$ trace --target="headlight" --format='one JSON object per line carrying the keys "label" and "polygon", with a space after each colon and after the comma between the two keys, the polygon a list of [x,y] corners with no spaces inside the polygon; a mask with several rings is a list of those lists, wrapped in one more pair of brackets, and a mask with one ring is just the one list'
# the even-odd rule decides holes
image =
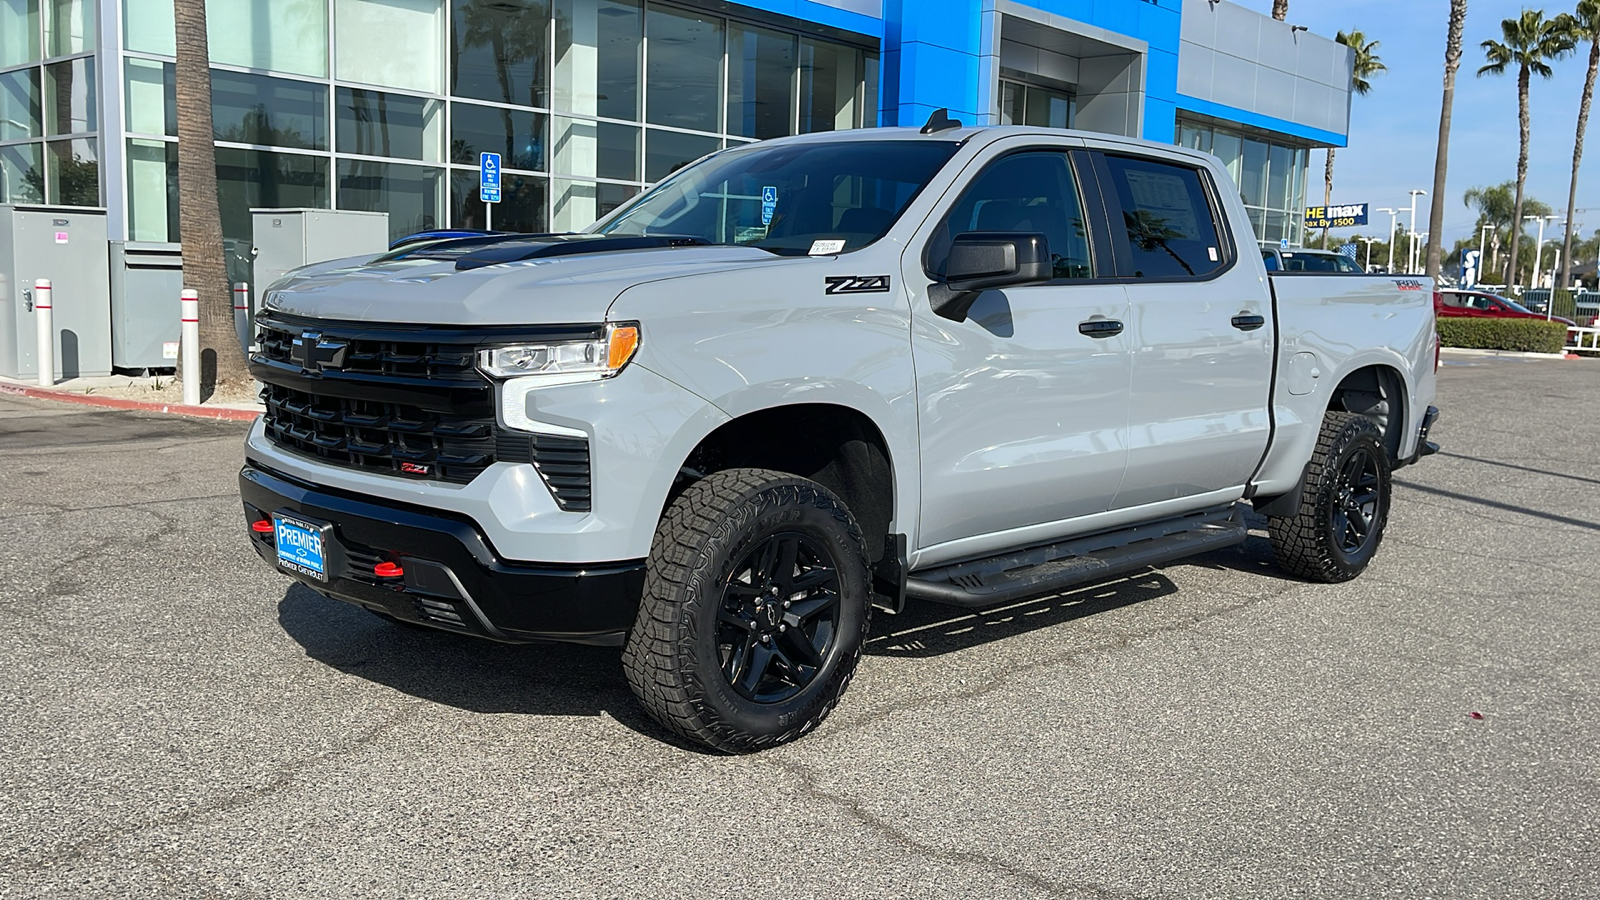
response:
{"label": "headlight", "polygon": [[592,340],[533,343],[490,348],[479,351],[479,369],[494,378],[508,378],[539,375],[590,376],[597,379],[614,376],[631,360],[641,342],[637,323],[607,324],[604,337]]}

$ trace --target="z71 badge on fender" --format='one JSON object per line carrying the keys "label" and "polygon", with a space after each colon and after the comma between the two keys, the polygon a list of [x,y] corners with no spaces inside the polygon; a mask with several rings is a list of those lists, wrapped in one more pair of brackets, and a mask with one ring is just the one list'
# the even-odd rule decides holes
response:
{"label": "z71 badge on fender", "polygon": [[825,278],[826,288],[826,293],[831,295],[836,294],[890,292],[890,276],[886,275],[877,276],[833,276]]}

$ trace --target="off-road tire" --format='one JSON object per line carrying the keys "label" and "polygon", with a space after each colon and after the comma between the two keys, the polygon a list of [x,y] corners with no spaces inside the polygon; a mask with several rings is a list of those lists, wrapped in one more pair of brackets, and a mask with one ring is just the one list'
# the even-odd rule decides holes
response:
{"label": "off-road tire", "polygon": [[[1269,532],[1278,566],[1296,576],[1315,582],[1334,583],[1351,580],[1363,572],[1379,548],[1390,507],[1392,465],[1386,451],[1383,433],[1365,416],[1339,411],[1326,413],[1312,459],[1307,469],[1299,510],[1291,517],[1269,517]],[[1365,539],[1353,553],[1342,546],[1335,524],[1343,488],[1343,472],[1355,456],[1364,453],[1371,462],[1376,479],[1376,501]]]}
{"label": "off-road tire", "polygon": [[[860,529],[843,503],[823,485],[778,471],[747,468],[718,471],[691,485],[669,507],[654,534],[638,616],[624,647],[623,662],[627,682],[643,706],[659,723],[688,740],[730,753],[756,752],[796,739],[817,727],[844,694],[858,663],[869,625],[871,580]],[[735,567],[776,535],[796,535],[828,551],[837,574],[838,616],[831,640],[812,679],[793,696],[779,702],[761,703],[737,692],[725,672],[723,651],[719,650],[719,612]]]}

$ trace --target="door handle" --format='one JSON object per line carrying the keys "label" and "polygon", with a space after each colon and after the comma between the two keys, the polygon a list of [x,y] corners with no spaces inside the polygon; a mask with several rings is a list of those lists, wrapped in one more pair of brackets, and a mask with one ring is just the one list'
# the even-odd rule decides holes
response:
{"label": "door handle", "polygon": [[1079,323],[1079,332],[1094,339],[1101,339],[1115,336],[1123,332],[1124,328],[1123,321],[1100,318],[1093,318]]}
{"label": "door handle", "polygon": [[1262,315],[1249,313],[1248,311],[1242,311],[1239,315],[1234,316],[1231,320],[1231,324],[1236,328],[1242,331],[1252,331],[1264,327],[1265,319]]}

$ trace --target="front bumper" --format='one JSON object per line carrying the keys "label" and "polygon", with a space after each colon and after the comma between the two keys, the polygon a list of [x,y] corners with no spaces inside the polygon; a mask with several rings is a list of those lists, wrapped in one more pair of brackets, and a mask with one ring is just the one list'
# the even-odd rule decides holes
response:
{"label": "front bumper", "polygon": [[[586,565],[521,563],[501,558],[471,519],[316,486],[250,462],[240,472],[240,487],[247,527],[277,512],[331,526],[325,557],[327,582],[278,566],[273,534],[248,531],[252,545],[265,561],[326,596],[365,607],[405,621],[506,642],[549,641],[619,645],[633,622],[643,587],[644,560],[633,560]],[[384,578],[373,571],[383,562],[399,564],[404,577]]]}

